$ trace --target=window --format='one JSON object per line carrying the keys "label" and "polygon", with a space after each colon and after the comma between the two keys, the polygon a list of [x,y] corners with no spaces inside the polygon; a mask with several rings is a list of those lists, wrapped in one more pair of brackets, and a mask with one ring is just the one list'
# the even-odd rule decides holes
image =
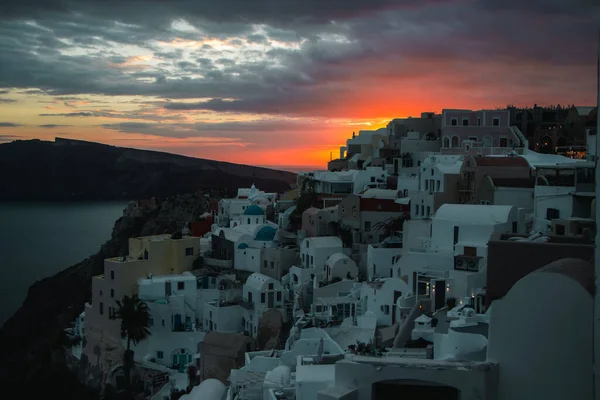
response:
{"label": "window", "polygon": [[512,224],[512,233],[517,233],[518,229],[518,225],[517,221],[513,221]]}
{"label": "window", "polygon": [[384,314],[388,315],[390,311],[390,309],[389,305],[385,305],[383,306],[382,307],[382,308],[384,312]]}
{"label": "window", "polygon": [[194,255],[194,251],[193,247],[187,247],[185,250],[185,255],[188,256],[192,256]]}
{"label": "window", "polygon": [[546,218],[547,220],[551,220],[560,218],[560,212],[558,209],[552,208],[548,208],[547,210],[547,214]]}
{"label": "window", "polygon": [[247,224],[250,224],[251,223],[251,219],[249,218],[247,218]]}
{"label": "window", "polygon": [[431,213],[430,206],[427,206],[426,208],[427,212],[426,216],[429,217]]}
{"label": "window", "polygon": [[110,272],[110,276],[113,281],[115,279],[115,275],[114,270]]}
{"label": "window", "polygon": [[451,125],[453,126],[457,126],[457,120],[456,118],[452,118],[451,121]]}
{"label": "window", "polygon": [[[345,211],[345,209],[342,205],[341,210],[342,215]],[[308,244],[307,242],[307,246],[308,248]]]}
{"label": "window", "polygon": [[154,325],[154,321],[153,318],[150,317],[148,320],[148,324],[150,327]]}
{"label": "window", "polygon": [[443,147],[446,148],[450,147],[450,139],[448,137],[444,137],[443,142]]}
{"label": "window", "polygon": [[505,137],[501,137],[503,138],[500,138],[499,142],[499,146],[502,147],[508,147],[508,139]]}
{"label": "window", "polygon": [[306,248],[309,248],[309,242],[307,239],[306,244]]}
{"label": "window", "polygon": [[490,205],[490,201],[486,200],[481,200],[480,203],[482,205]]}
{"label": "window", "polygon": [[165,325],[165,320],[163,319],[162,318],[161,323],[162,327],[166,326]]}
{"label": "window", "polygon": [[427,180],[425,180],[425,190],[428,190],[428,185],[429,181]]}
{"label": "window", "polygon": [[274,261],[272,261],[270,262],[271,268],[272,269],[276,268],[275,267],[275,265]]}
{"label": "window", "polygon": [[380,210],[382,209],[382,205],[380,204],[381,203],[377,204],[377,209]]}
{"label": "window", "polygon": [[499,126],[500,124],[500,119],[496,117],[494,117],[493,120],[493,126]]}
{"label": "window", "polygon": [[477,119],[477,126],[481,126],[481,119],[479,116]]}
{"label": "window", "polygon": [[263,293],[265,292],[261,293],[261,303],[265,303],[265,293]]}
{"label": "window", "polygon": [[99,292],[100,297],[101,296],[103,295],[103,291],[101,289]]}
{"label": "window", "polygon": [[266,259],[265,261],[264,259],[263,264],[264,269],[267,269],[268,265],[268,261]]}
{"label": "window", "polygon": [[179,282],[177,282],[177,289],[180,290],[184,290],[185,288],[185,282],[181,281]]}
{"label": "window", "polygon": [[467,118],[463,118],[462,123],[463,126],[469,126],[469,119]]}
{"label": "window", "polygon": [[282,292],[280,291],[278,291],[276,295],[276,299],[279,303],[282,299]]}
{"label": "window", "polygon": [[311,266],[314,265],[314,258],[311,254],[310,258],[310,262]]}
{"label": "window", "polygon": [[417,205],[415,205],[415,215],[419,215],[419,206]]}
{"label": "window", "polygon": [[256,218],[256,222],[258,225],[259,221],[259,218]]}
{"label": "window", "polygon": [[475,136],[471,136],[467,139],[475,142],[477,142],[477,139],[479,139]]}
{"label": "window", "polygon": [[110,297],[113,298],[114,298],[114,289],[110,289]]}
{"label": "window", "polygon": [[459,228],[458,226],[454,226],[454,235],[453,241],[455,245],[458,241],[459,237]]}
{"label": "window", "polygon": [[364,228],[365,232],[370,232],[371,230],[371,222],[369,221],[365,221],[365,225]]}
{"label": "window", "polygon": [[269,283],[268,286],[268,290],[272,290],[274,289],[274,285],[273,283]]}
{"label": "window", "polygon": [[437,180],[436,183],[436,191],[439,192],[440,190],[440,180]]}
{"label": "window", "polygon": [[113,308],[109,306],[108,308],[108,312],[109,318],[111,318],[112,320],[113,314]]}
{"label": "window", "polygon": [[99,305],[99,311],[100,315],[103,315],[103,302],[100,302]]}
{"label": "window", "polygon": [[157,351],[157,359],[162,359],[164,358],[164,354],[163,351]]}

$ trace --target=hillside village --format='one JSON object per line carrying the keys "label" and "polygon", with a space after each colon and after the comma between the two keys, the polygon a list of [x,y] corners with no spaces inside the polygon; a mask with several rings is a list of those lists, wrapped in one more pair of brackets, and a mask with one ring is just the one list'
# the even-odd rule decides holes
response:
{"label": "hillside village", "polygon": [[[443,110],[442,114],[423,113],[420,118],[393,119],[385,128],[355,132],[324,171],[299,172],[296,185],[284,193],[266,193],[258,187],[239,188],[234,198],[213,199],[211,209],[176,233],[129,238],[129,256],[105,259],[103,275],[92,278],[92,298],[69,332],[74,341],[68,362],[90,384],[118,391],[132,384],[143,398],[198,400],[355,400],[399,398],[488,399],[494,400],[591,398],[593,390],[593,349],[594,253],[596,229],[596,127],[587,127],[585,158],[537,152],[519,128],[511,123],[510,110]],[[147,333],[138,338],[120,335],[124,300],[142,302],[148,309]],[[124,211],[130,213],[152,204],[137,204]]]}

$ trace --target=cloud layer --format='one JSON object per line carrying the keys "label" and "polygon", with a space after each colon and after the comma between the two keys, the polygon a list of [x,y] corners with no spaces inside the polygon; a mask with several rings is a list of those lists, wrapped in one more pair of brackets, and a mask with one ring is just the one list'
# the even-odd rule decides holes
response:
{"label": "cloud layer", "polygon": [[[68,127],[74,135],[86,128],[90,135],[106,135],[105,140],[121,140],[123,134],[142,140],[142,136],[190,140],[195,138],[214,149],[197,155],[215,154],[218,138],[230,158],[256,146],[266,146],[264,151],[281,151],[283,137],[304,157],[310,137],[316,153],[330,147],[352,129],[348,123],[367,123],[446,107],[483,108],[507,104],[558,103],[593,104],[596,78],[597,34],[600,7],[596,1],[517,0],[375,0],[368,2],[357,0],[259,0],[255,1],[161,0],[9,0],[0,5],[0,118],[16,125],[27,125],[21,120],[8,120],[13,113],[1,110],[31,109],[38,128]],[[31,129],[27,133],[31,138],[40,135]]]}

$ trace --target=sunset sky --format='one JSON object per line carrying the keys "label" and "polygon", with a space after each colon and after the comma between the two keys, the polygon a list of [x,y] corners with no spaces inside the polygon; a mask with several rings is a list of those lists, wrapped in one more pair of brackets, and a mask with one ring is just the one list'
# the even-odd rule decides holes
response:
{"label": "sunset sky", "polygon": [[560,104],[596,105],[596,68],[600,6],[597,0],[220,0],[5,0],[0,3],[0,142],[34,138],[50,140],[58,136],[262,166],[322,168],[353,131],[378,128],[394,117],[418,116],[422,111],[440,111],[444,108],[493,108],[506,105]]}

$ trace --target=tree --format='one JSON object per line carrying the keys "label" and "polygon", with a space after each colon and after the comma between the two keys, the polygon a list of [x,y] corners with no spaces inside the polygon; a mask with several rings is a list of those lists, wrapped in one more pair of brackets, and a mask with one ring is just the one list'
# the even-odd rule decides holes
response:
{"label": "tree", "polygon": [[339,221],[335,224],[337,224],[337,236],[342,240],[343,244],[343,246],[347,248],[351,248],[353,244],[353,229],[348,225],[344,224],[340,221]]}
{"label": "tree", "polygon": [[129,389],[131,368],[133,367],[133,352],[130,347],[132,342],[135,345],[147,338],[151,334],[149,329],[150,323],[150,315],[148,307],[146,303],[139,299],[137,295],[129,296],[125,295],[120,301],[116,301],[118,308],[111,319],[121,319],[121,337],[127,340],[127,347],[124,356],[123,366],[125,378],[125,382],[127,389]]}
{"label": "tree", "polygon": [[408,214],[404,213],[399,216],[390,218],[386,220],[377,223],[373,226],[373,230],[377,232],[381,232],[385,237],[394,236],[396,232],[403,230],[403,225],[405,220],[408,219]]}
{"label": "tree", "polygon": [[318,195],[315,191],[315,184],[313,180],[309,178],[305,178],[300,189],[300,192],[295,202],[296,208],[293,213],[300,216],[306,209],[317,206]]}

